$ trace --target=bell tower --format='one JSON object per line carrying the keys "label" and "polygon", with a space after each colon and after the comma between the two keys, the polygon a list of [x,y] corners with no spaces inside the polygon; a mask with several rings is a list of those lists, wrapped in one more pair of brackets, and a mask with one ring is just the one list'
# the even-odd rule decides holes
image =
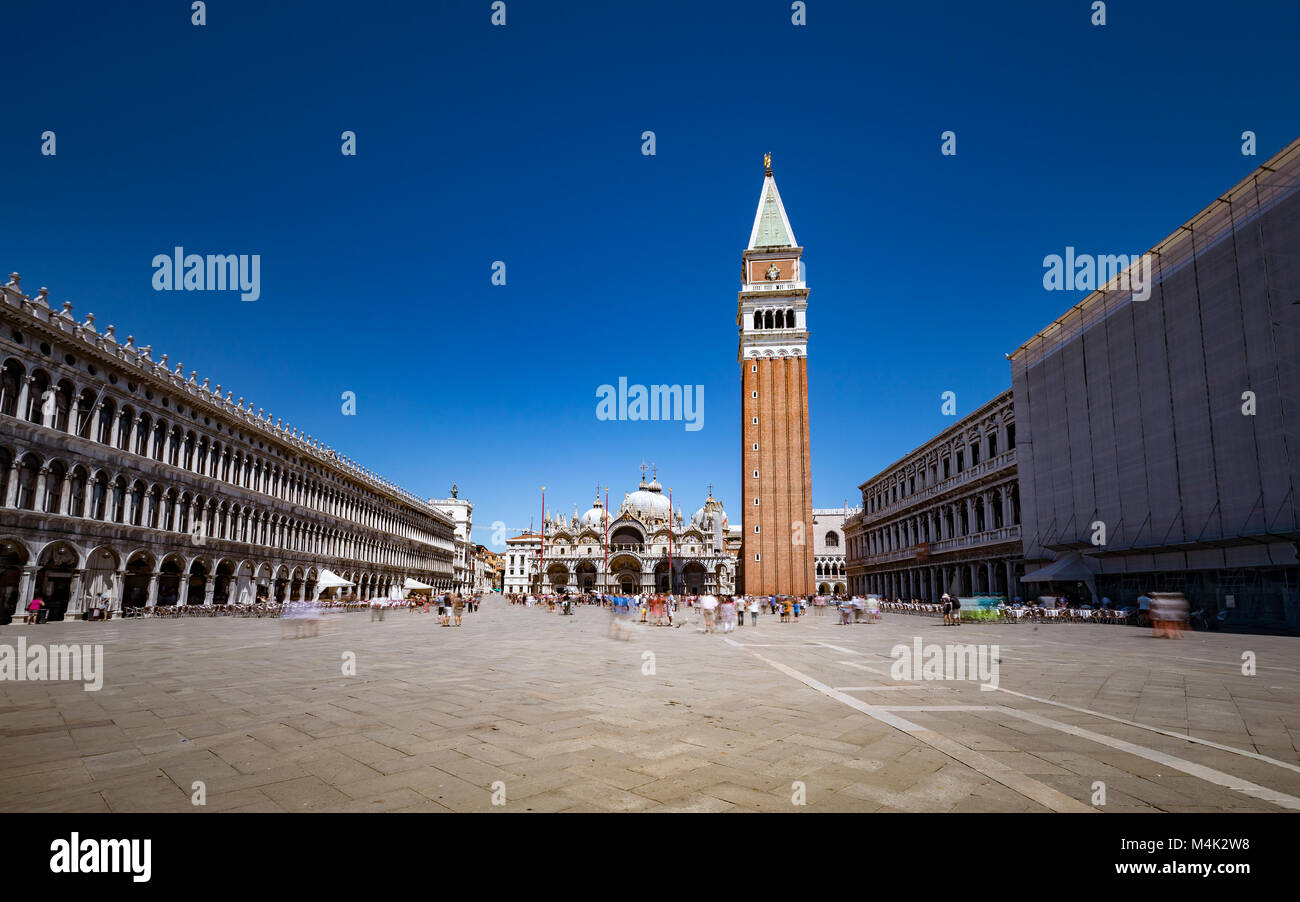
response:
{"label": "bell tower", "polygon": [[813,554],[809,416],[807,378],[807,287],[802,250],[796,241],[773,176],[770,153],[764,156],[765,176],[748,245],[742,254],[742,283],[738,298],[739,358],[742,388],[742,464],[743,538],[738,570],[738,592],[751,594],[806,595],[813,591]]}

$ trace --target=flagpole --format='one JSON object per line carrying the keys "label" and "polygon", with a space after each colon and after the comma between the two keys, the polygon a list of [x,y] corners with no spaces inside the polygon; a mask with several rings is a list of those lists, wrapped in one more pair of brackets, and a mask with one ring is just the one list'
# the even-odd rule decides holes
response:
{"label": "flagpole", "polygon": [[672,524],[673,514],[672,487],[669,488],[670,498],[670,506],[668,522],[668,545],[669,569],[669,593],[670,597],[674,595],[673,565],[672,546]]}
{"label": "flagpole", "polygon": [[545,574],[544,571],[544,552],[545,530],[545,492],[546,488],[543,484],[541,497],[542,503],[542,517],[540,530],[541,538],[539,545],[539,594],[543,594]]}
{"label": "flagpole", "polygon": [[608,566],[608,544],[609,538],[608,534],[609,516],[608,511],[609,507],[609,487],[606,485],[605,500],[605,505],[603,511],[604,541],[604,577],[603,582],[604,590],[603,594],[608,594],[609,583],[608,580],[609,575]]}

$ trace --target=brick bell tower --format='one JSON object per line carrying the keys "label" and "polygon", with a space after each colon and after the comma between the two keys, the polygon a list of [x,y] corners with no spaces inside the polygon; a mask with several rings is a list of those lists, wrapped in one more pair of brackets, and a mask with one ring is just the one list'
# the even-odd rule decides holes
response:
{"label": "brick bell tower", "polygon": [[807,380],[807,288],[801,254],[774,179],[770,154],[764,155],[764,181],[747,249],[742,253],[742,285],[738,297],[739,358],[742,388],[742,461],[743,541],[738,568],[737,591],[746,594],[807,595],[813,591],[813,552],[809,414]]}

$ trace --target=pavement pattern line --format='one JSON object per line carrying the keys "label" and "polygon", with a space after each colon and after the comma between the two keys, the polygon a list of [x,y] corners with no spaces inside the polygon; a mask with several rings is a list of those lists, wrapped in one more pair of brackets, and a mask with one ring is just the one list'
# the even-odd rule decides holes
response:
{"label": "pavement pattern line", "polygon": [[838,664],[873,673],[879,675],[892,678],[891,674],[885,671],[855,662],[845,661],[839,661]]}
{"label": "pavement pattern line", "polygon": [[947,737],[838,691],[786,665],[768,658],[756,652],[747,652],[768,665],[826,696],[842,703],[880,722],[891,726],[1050,810],[1060,812],[1096,812],[1096,809],[980,753],[961,745]]}
{"label": "pavement pattern line", "polygon": [[1051,728],[1153,761],[1246,795],[1267,801],[1287,809],[1300,811],[1300,798],[1267,788],[1227,773],[1143,746],[1047,718],[1032,712],[1001,706],[999,712]]}
{"label": "pavement pattern line", "polygon": [[[1035,713],[1002,705],[990,706],[962,705],[923,705],[901,706],[879,706],[881,710],[919,712],[993,712],[1022,719],[1144,758],[1229,789],[1293,810],[1300,810],[1300,799],[1282,792],[1267,788],[1235,776],[1170,754],[1044,717]],[[1166,733],[1175,738],[1186,738],[1177,734]]]}
{"label": "pavement pattern line", "polygon": [[1197,744],[1205,745],[1223,751],[1229,752],[1300,773],[1300,766],[1286,762],[1260,754],[1182,733],[1133,721],[1085,708],[1037,697],[998,686],[996,690],[1037,702],[1055,706],[1101,718]]}

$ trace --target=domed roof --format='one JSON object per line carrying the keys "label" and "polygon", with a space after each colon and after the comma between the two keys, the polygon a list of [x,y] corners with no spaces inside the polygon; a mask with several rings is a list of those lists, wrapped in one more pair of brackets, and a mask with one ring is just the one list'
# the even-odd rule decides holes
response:
{"label": "domed roof", "polygon": [[662,494],[662,487],[657,480],[657,474],[648,486],[644,479],[644,465],[642,466],[643,473],[637,491],[628,496],[626,503],[627,508],[643,519],[666,519],[670,516],[671,510],[669,499]]}
{"label": "domed roof", "polygon": [[594,503],[593,507],[584,513],[580,520],[580,526],[584,528],[604,529],[606,520],[611,518],[607,518],[605,510],[599,498],[597,498]]}
{"label": "domed roof", "polygon": [[722,503],[713,498],[711,488],[705,504],[692,515],[692,523],[702,529],[708,529],[710,519],[715,516],[720,517],[721,525],[724,530],[728,527],[728,520]]}
{"label": "domed roof", "polygon": [[670,502],[660,491],[654,491],[647,487],[632,493],[628,499],[628,508],[643,518],[666,519],[670,511]]}

